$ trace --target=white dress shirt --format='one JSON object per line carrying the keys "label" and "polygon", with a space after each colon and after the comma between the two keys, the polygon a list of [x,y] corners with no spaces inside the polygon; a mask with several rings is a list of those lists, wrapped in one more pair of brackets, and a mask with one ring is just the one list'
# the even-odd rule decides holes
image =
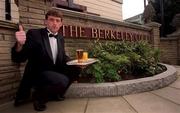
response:
{"label": "white dress shirt", "polygon": [[[53,58],[54,65],[56,62],[58,52],[57,39],[54,37],[49,37],[49,34],[53,34],[52,31],[51,33],[49,29],[48,31],[50,32],[48,34],[50,45]],[[54,35],[58,35],[56,34],[58,33],[54,34]]]}

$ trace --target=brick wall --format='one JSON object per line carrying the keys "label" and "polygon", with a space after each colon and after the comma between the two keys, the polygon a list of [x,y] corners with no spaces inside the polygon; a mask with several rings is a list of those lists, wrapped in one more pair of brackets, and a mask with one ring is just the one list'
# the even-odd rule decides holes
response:
{"label": "brick wall", "polygon": [[174,38],[170,37],[171,38],[161,38],[160,43],[160,48],[162,52],[161,53],[161,62],[169,64],[176,64],[176,65],[180,64],[179,59],[180,55],[179,57],[179,46],[180,48],[179,43],[180,45],[179,40],[178,38]]}
{"label": "brick wall", "polygon": [[12,23],[5,21],[0,21],[0,104],[1,104],[8,101],[12,100],[18,86],[20,78],[20,71],[17,64],[15,64],[12,62],[11,61],[11,48],[15,41],[14,36],[14,34],[16,30],[16,25]]}
{"label": "brick wall", "polygon": [[24,23],[23,24],[27,29],[35,27],[42,27],[44,23],[44,19],[45,11],[48,10],[50,4],[48,3],[50,2],[44,2],[44,0],[19,0],[19,6],[20,18],[20,22]]}
{"label": "brick wall", "polygon": [[160,31],[159,30],[160,24],[152,22],[148,24],[145,25],[150,27],[152,28],[151,32],[152,36],[151,41],[152,46],[156,48],[159,48],[161,52],[160,62],[174,65],[179,65],[180,63],[180,36],[179,34],[173,35],[169,35],[166,37],[161,37],[160,39],[160,33],[159,35]]}

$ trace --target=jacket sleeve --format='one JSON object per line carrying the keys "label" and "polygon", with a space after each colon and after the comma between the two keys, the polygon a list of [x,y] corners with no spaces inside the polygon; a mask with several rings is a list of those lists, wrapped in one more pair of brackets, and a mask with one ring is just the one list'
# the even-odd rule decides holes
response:
{"label": "jacket sleeve", "polygon": [[63,51],[63,58],[65,59],[63,59],[65,63],[69,61],[70,61],[70,57],[66,55],[64,44],[64,39],[62,38]]}

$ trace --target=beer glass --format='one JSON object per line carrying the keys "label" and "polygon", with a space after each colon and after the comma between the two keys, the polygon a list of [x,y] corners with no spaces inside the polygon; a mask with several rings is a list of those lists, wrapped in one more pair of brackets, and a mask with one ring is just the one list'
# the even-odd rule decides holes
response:
{"label": "beer glass", "polygon": [[88,59],[88,52],[85,52],[84,50],[83,55],[83,61],[87,61]]}
{"label": "beer glass", "polygon": [[76,52],[77,59],[78,63],[82,63],[83,61],[83,51],[84,53],[83,49],[77,49]]}

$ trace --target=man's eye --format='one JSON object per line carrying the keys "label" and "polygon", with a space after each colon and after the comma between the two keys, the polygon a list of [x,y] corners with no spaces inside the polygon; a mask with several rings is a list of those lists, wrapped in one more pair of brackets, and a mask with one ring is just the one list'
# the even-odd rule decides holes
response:
{"label": "man's eye", "polygon": [[59,18],[58,20],[57,18],[56,22],[60,22]]}
{"label": "man's eye", "polygon": [[51,18],[48,20],[53,21],[55,20]]}

